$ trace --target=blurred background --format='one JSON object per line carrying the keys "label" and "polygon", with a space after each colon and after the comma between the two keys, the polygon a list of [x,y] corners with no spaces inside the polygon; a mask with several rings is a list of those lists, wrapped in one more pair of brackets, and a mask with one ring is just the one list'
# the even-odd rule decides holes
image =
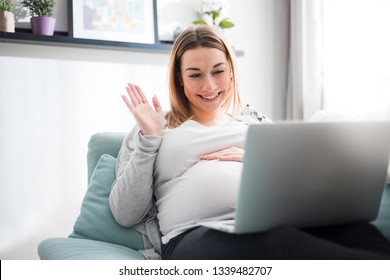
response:
{"label": "blurred background", "polygon": [[[83,47],[40,45],[10,42],[2,37],[0,46],[0,259],[37,259],[37,245],[44,238],[69,235],[76,220],[87,185],[86,153],[88,140],[93,133],[104,131],[129,131],[135,123],[121,99],[127,82],[139,84],[150,99],[156,93],[165,109],[169,109],[167,83],[168,53],[146,52],[123,49],[104,49]],[[275,121],[291,119],[309,120],[313,113],[321,109],[366,111],[381,109],[389,105],[390,93],[389,49],[390,45],[387,34],[389,25],[390,1],[384,0],[295,0],[229,0],[229,18],[236,26],[222,31],[225,37],[241,55],[237,59],[242,100],[258,109]],[[167,40],[175,31],[185,28],[198,18],[197,12],[201,0],[157,0],[157,8],[160,39]],[[68,32],[67,1],[57,1],[54,14],[57,20],[56,30]]]}

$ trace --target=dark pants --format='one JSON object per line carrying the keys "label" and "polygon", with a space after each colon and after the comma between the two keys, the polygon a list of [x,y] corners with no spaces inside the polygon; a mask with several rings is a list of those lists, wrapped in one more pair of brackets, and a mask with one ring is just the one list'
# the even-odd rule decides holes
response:
{"label": "dark pants", "polygon": [[363,259],[390,259],[390,243],[379,231],[378,229],[369,223],[357,223],[348,225],[305,229],[299,229],[291,227],[282,227],[262,233],[246,234],[238,235],[221,232],[203,227],[199,227],[184,233],[170,240],[168,244],[163,245],[162,259],[182,259],[186,260],[195,259],[220,259],[242,259],[293,260],[322,260]]}

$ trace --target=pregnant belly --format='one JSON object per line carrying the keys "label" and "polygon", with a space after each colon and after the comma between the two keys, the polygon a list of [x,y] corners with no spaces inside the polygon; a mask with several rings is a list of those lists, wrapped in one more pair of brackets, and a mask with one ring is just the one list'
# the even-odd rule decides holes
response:
{"label": "pregnant belly", "polygon": [[161,232],[165,234],[176,228],[194,224],[200,221],[207,220],[228,214],[234,212],[235,209],[242,168],[242,162],[221,161],[214,160],[212,161],[200,161],[187,170],[181,177],[172,180],[158,187],[155,192],[157,201],[159,223]]}

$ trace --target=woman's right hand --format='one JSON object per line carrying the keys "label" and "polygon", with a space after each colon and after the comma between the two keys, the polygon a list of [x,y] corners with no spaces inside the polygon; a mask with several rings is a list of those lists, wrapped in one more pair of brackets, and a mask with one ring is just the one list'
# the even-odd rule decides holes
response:
{"label": "woman's right hand", "polygon": [[152,100],[153,108],[149,103],[146,98],[139,86],[129,83],[126,88],[128,95],[121,95],[128,108],[134,117],[143,135],[149,135],[160,136],[163,131],[165,123],[165,116],[160,104],[156,96],[153,96]]}

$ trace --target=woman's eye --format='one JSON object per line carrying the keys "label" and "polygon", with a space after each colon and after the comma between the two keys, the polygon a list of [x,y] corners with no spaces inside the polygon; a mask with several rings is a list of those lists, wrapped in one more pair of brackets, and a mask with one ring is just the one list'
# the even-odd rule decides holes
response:
{"label": "woman's eye", "polygon": [[213,74],[217,74],[216,75],[224,73],[224,70],[217,70],[213,72]]}
{"label": "woman's eye", "polygon": [[193,78],[197,78],[201,76],[201,74],[191,74],[190,77]]}

